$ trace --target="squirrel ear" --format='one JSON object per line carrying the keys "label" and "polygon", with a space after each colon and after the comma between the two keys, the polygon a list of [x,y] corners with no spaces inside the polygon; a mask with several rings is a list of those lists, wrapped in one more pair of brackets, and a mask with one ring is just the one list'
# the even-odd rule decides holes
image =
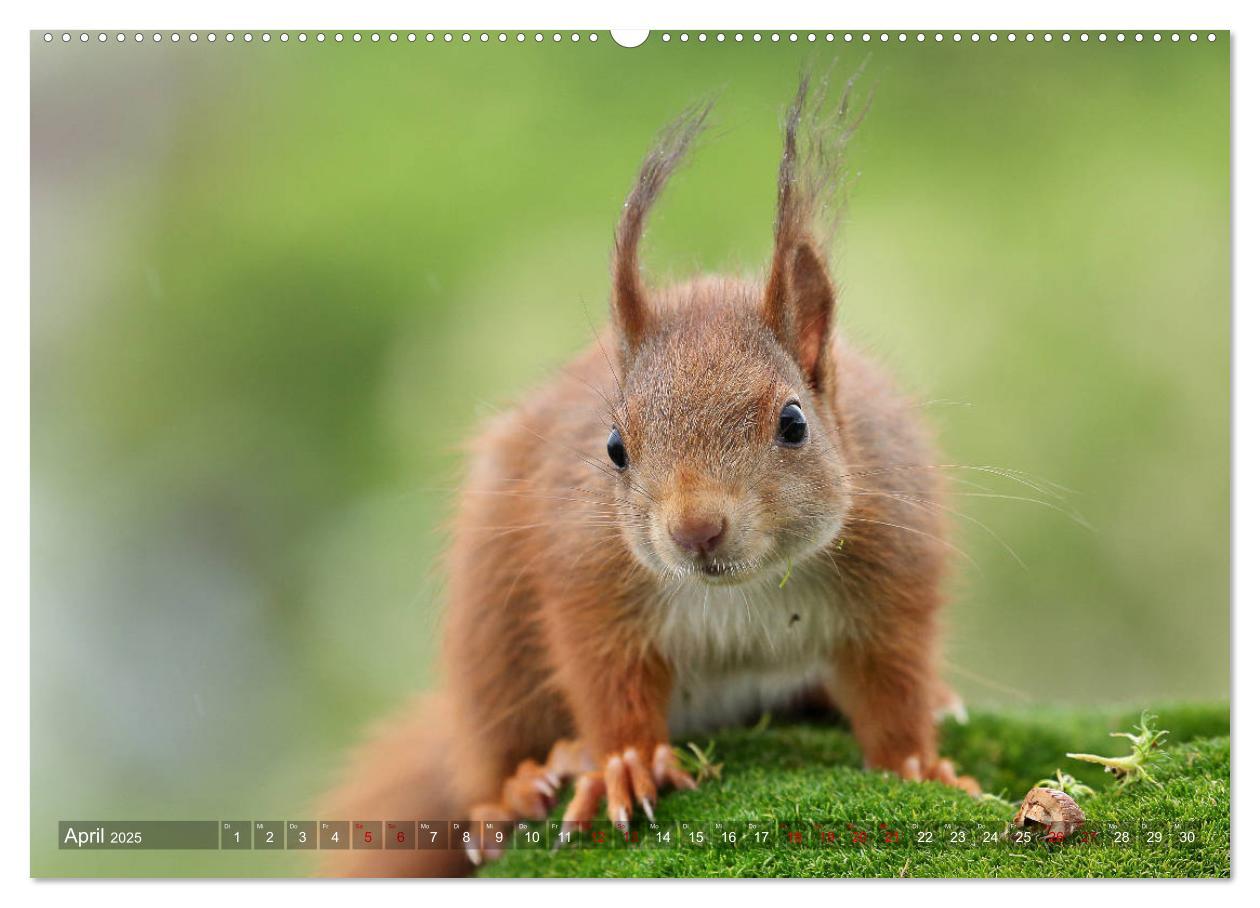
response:
{"label": "squirrel ear", "polygon": [[642,163],[636,182],[628,196],[615,232],[612,268],[612,317],[622,342],[623,356],[633,350],[650,330],[653,318],[648,301],[649,294],[640,274],[637,252],[647,214],[663,189],[669,177],[682,161],[694,140],[702,130],[713,104],[710,100],[686,110],[661,132]]}
{"label": "squirrel ear", "polygon": [[[822,250],[826,244],[815,238],[815,231],[844,181],[844,149],[866,110],[851,118],[849,104],[852,87],[861,70],[848,81],[838,106],[827,109],[825,85],[811,96],[808,76],[803,76],[786,118],[783,155],[779,171],[775,242],[763,308],[766,323],[792,355],[813,387],[821,387],[827,383],[830,358],[825,354],[830,338],[835,295]],[[804,159],[798,158],[798,134],[805,130]],[[830,238],[830,230],[823,230],[823,238]]]}
{"label": "squirrel ear", "polygon": [[805,239],[790,246],[783,254],[782,276],[776,281],[773,271],[765,302],[765,317],[772,331],[794,358],[812,387],[818,389],[826,384],[830,359],[827,354],[830,338],[835,296],[827,267],[812,241]]}

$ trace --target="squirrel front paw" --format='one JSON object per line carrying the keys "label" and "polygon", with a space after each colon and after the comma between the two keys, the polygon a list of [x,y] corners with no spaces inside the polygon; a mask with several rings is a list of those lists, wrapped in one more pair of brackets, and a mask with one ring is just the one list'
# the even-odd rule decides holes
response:
{"label": "squirrel front paw", "polygon": [[[568,780],[592,769],[595,765],[582,745],[576,741],[565,739],[557,742],[552,748],[545,764],[540,764],[531,759],[524,760],[503,784],[499,801],[478,804],[469,811],[469,818],[474,821],[510,822],[519,818],[538,820],[544,819],[556,801],[561,788]],[[487,844],[484,849],[470,844],[466,849],[469,861],[476,866],[500,856],[502,850]]]}
{"label": "squirrel front paw", "polygon": [[917,755],[911,755],[900,762],[897,766],[897,772],[902,778],[912,781],[935,781],[964,791],[973,797],[978,797],[981,793],[981,787],[976,779],[967,775],[958,775],[952,762],[946,758],[934,757],[926,760]]}
{"label": "squirrel front paw", "polygon": [[[574,797],[565,811],[562,821],[581,827],[593,821],[602,801],[606,800],[608,819],[625,824],[633,816],[636,803],[652,821],[659,790],[663,788],[693,789],[697,787],[695,779],[681,767],[671,747],[666,743],[657,744],[651,751],[650,761],[645,760],[638,747],[628,747],[609,755],[601,768],[590,758],[588,750],[576,741],[562,740],[554,746],[545,764],[526,759],[503,785],[499,801],[480,804],[470,810],[470,820],[508,822],[518,818],[543,819],[557,799],[561,787],[571,778],[576,778]],[[492,846],[478,847],[470,845],[467,849],[468,860],[475,866],[497,858],[502,850]]]}
{"label": "squirrel front paw", "polygon": [[578,778],[573,799],[567,807],[563,819],[565,823],[585,824],[594,819],[601,800],[605,800],[607,817],[615,823],[627,823],[634,814],[635,804],[639,805],[649,820],[654,820],[654,812],[659,790],[666,786],[687,790],[695,789],[697,784],[694,778],[682,768],[668,743],[658,743],[653,750],[649,763],[636,747],[629,747],[607,756],[603,768],[585,773]]}

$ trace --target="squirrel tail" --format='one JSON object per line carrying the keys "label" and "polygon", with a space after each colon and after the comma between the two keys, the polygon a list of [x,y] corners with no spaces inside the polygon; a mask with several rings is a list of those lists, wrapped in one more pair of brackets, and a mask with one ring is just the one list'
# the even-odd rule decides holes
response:
{"label": "squirrel tail", "polygon": [[[348,821],[398,821],[466,819],[459,815],[469,809],[457,789],[451,755],[454,725],[449,707],[439,695],[419,696],[383,726],[353,756],[339,786],[324,799],[320,817]],[[466,876],[474,869],[463,848],[430,849],[413,840],[408,848],[390,848],[387,840],[375,849],[320,850],[319,875],[341,877]]]}

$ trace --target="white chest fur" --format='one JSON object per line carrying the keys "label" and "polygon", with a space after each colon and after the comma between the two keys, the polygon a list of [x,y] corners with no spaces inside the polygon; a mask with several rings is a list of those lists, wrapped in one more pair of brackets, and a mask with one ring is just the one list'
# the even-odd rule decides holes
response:
{"label": "white chest fur", "polygon": [[803,574],[791,577],[780,589],[778,578],[770,577],[742,586],[713,586],[695,582],[662,597],[657,644],[674,671],[675,685],[670,708],[670,729],[675,733],[708,729],[737,722],[782,705],[821,681],[848,624],[844,605],[834,584]]}

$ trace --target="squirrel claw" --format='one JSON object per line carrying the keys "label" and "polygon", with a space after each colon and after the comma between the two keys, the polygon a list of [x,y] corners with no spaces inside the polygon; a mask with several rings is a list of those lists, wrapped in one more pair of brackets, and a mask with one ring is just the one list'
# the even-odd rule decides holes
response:
{"label": "squirrel claw", "polygon": [[[532,759],[526,759],[519,764],[515,772],[502,786],[499,803],[484,803],[471,808],[470,819],[509,821],[519,818],[538,820],[545,819],[557,800],[559,790],[567,779],[579,774],[592,765],[585,749],[574,741],[562,740],[553,746],[545,766]],[[491,847],[480,848],[470,844],[466,849],[469,860],[475,867],[500,857],[501,849]]]}
{"label": "squirrel claw", "polygon": [[976,778],[966,775],[958,775],[952,761],[940,757],[925,776],[927,780],[936,781],[951,787],[964,791],[972,797],[978,797],[981,793],[981,788]]}
{"label": "squirrel claw", "polygon": [[698,787],[696,781],[678,763],[672,748],[665,742],[653,747],[650,765],[637,747],[629,747],[608,756],[602,770],[591,770],[579,777],[574,797],[564,815],[565,822],[583,825],[594,819],[601,800],[606,801],[606,817],[614,823],[623,826],[632,820],[636,803],[650,821],[655,821],[655,808],[659,788],[666,787],[688,790]]}
{"label": "squirrel claw", "polygon": [[903,761],[898,769],[898,775],[909,781],[933,781],[964,791],[972,797],[979,797],[982,790],[978,782],[974,777],[966,775],[958,775],[952,762],[944,758],[933,758],[925,761],[918,755],[911,755]]}
{"label": "squirrel claw", "polygon": [[680,790],[694,790],[699,786],[694,778],[681,767],[673,750],[667,743],[659,744],[654,752],[653,765],[653,776],[657,785],[668,784]]}
{"label": "squirrel claw", "polygon": [[[633,746],[607,756],[601,768],[597,767],[585,748],[573,741],[560,741],[553,747],[545,766],[528,759],[521,763],[512,777],[503,784],[500,804],[485,804],[473,809],[473,819],[545,819],[557,800],[560,789],[568,778],[576,777],[574,794],[563,815],[563,828],[573,831],[589,828],[604,801],[607,819],[624,828],[632,819],[636,803],[648,820],[654,821],[659,788],[668,787],[689,790],[697,788],[696,780],[680,766],[673,750],[666,742],[652,747],[650,762]],[[498,856],[499,851],[468,846],[469,861],[477,866]],[[563,847],[564,839],[557,838],[554,848]]]}

